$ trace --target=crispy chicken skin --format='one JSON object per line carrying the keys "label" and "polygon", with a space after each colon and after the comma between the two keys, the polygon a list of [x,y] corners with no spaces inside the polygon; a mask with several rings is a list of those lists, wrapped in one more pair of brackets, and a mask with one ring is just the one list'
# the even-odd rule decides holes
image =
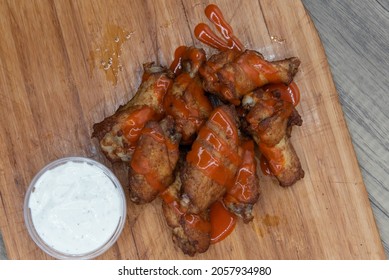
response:
{"label": "crispy chicken skin", "polygon": [[203,80],[203,85],[205,90],[217,95],[224,100],[236,105],[240,105],[240,99],[246,94],[269,83],[282,83],[289,84],[292,80],[297,71],[300,64],[300,60],[294,57],[282,60],[270,62],[265,60],[261,54],[252,50],[247,50],[243,52],[237,52],[232,50],[219,53],[213,56],[200,68],[199,72]]}
{"label": "crispy chicken skin", "polygon": [[160,120],[163,116],[164,112],[162,104],[164,96],[168,88],[172,81],[172,74],[165,68],[160,66],[156,66],[152,63],[148,63],[144,65],[144,72],[141,85],[133,98],[125,105],[119,107],[115,114],[109,117],[105,118],[102,122],[94,124],[93,129],[92,137],[96,137],[99,140],[102,151],[111,162],[122,161],[128,162],[131,158],[141,131],[145,124],[150,120]]}
{"label": "crispy chicken skin", "polygon": [[259,184],[259,180],[256,169],[257,165],[256,164],[254,144],[253,140],[245,140],[242,145],[243,152],[242,157],[242,161],[238,169],[233,186],[229,188],[224,196],[223,201],[228,210],[233,213],[242,218],[245,223],[250,222],[253,218],[252,210],[254,205],[258,200],[260,193]]}
{"label": "crispy chicken skin", "polygon": [[174,121],[170,115],[159,122],[153,121],[149,121],[143,129],[140,136],[130,163],[129,174],[129,181],[130,199],[136,203],[147,203],[152,201],[174,181],[174,170],[179,157],[179,151],[178,147],[181,135],[176,132]]}
{"label": "crispy chicken skin", "polygon": [[189,212],[197,214],[202,212],[209,208],[212,203],[224,196],[227,187],[232,184],[238,168],[241,162],[241,158],[237,125],[237,116],[234,108],[223,105],[214,110],[205,125],[201,128],[197,137],[192,146],[191,150],[187,155],[185,164],[181,173],[181,179],[184,193],[183,196],[189,200]]}
{"label": "crispy chicken skin", "polygon": [[198,215],[190,214],[186,217],[187,207],[187,203],[181,199],[181,182],[180,177],[178,174],[174,182],[161,196],[163,200],[162,205],[163,213],[167,223],[172,229],[172,238],[174,243],[186,254],[192,256],[196,254],[205,252],[210,247],[210,232],[209,211],[207,210]]}
{"label": "crispy chicken skin", "polygon": [[200,79],[198,75],[198,68],[205,62],[206,58],[205,52],[201,49],[198,49],[194,47],[187,47],[182,57],[182,66],[183,70],[175,79],[172,86],[169,89],[164,100],[164,106],[166,113],[174,117],[178,131],[182,134],[182,144],[190,144],[194,139],[199,129],[204,123],[212,111],[212,107],[210,102],[204,93]]}
{"label": "crispy chicken skin", "polygon": [[259,89],[245,96],[242,102],[244,107],[248,110],[248,114],[244,117],[247,122],[247,130],[252,136],[255,141],[258,145],[260,151],[268,161],[270,169],[279,182],[282,187],[291,186],[298,180],[304,177],[304,172],[302,169],[300,161],[290,141],[291,131],[292,125],[302,125],[302,119],[292,104],[279,98],[277,92],[265,91]]}

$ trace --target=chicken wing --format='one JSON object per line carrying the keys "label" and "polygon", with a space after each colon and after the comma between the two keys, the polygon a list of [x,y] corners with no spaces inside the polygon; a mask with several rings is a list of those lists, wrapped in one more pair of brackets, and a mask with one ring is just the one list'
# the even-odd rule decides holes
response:
{"label": "chicken wing", "polygon": [[248,124],[247,130],[252,136],[255,141],[258,145],[260,151],[267,160],[271,171],[278,180],[281,186],[291,186],[298,180],[304,177],[304,172],[302,169],[300,161],[290,141],[291,131],[292,125],[302,125],[302,119],[292,104],[279,98],[277,91],[265,91],[258,89],[244,97],[242,102],[244,107],[249,111],[245,118]]}
{"label": "chicken wing", "polygon": [[141,131],[145,124],[150,120],[154,120],[158,121],[162,118],[164,113],[162,105],[164,96],[168,88],[172,81],[172,74],[165,68],[160,66],[156,66],[152,63],[144,64],[144,72],[141,85],[133,98],[125,105],[119,107],[115,114],[109,117],[105,118],[102,122],[94,124],[92,137],[96,137],[100,142],[101,149],[108,159],[113,162],[122,160],[126,162],[130,161],[132,155]]}
{"label": "chicken wing", "polygon": [[175,181],[166,191],[161,194],[163,200],[162,205],[163,213],[167,223],[172,229],[172,238],[174,243],[186,254],[192,256],[196,254],[205,252],[210,247],[210,235],[211,227],[209,219],[209,213],[208,209],[199,214],[187,214],[187,204],[181,198],[181,194],[182,190],[181,185],[181,180],[178,174]]}
{"label": "chicken wing", "polygon": [[289,84],[292,80],[297,71],[300,64],[300,60],[294,57],[282,60],[270,62],[265,60],[261,54],[252,50],[247,50],[243,52],[230,51],[221,52],[213,56],[200,68],[199,72],[203,80],[204,89],[209,92],[213,93],[235,105],[239,105],[242,97],[246,94],[269,83],[282,83]]}
{"label": "chicken wing", "polygon": [[205,125],[201,128],[197,137],[192,146],[191,150],[187,155],[183,170],[181,174],[184,196],[189,202],[189,212],[196,214],[203,212],[214,202],[222,197],[228,188],[233,182],[236,173],[241,161],[241,155],[239,145],[239,138],[237,124],[237,116],[234,108],[223,105],[214,110]]}
{"label": "chicken wing", "polygon": [[194,139],[199,129],[204,123],[212,111],[212,107],[204,92],[198,73],[198,68],[206,61],[205,53],[202,49],[198,49],[194,47],[187,47],[181,58],[181,62],[183,70],[175,79],[172,86],[168,91],[164,100],[164,106],[166,113],[174,117],[178,130],[182,135],[182,144],[190,144]]}
{"label": "chicken wing", "polygon": [[142,131],[130,163],[129,174],[129,181],[130,199],[137,204],[150,202],[156,198],[158,194],[165,190],[174,180],[174,170],[179,157],[179,150],[178,148],[181,135],[176,132],[174,121],[170,115],[159,122],[153,121],[149,121],[145,126]]}

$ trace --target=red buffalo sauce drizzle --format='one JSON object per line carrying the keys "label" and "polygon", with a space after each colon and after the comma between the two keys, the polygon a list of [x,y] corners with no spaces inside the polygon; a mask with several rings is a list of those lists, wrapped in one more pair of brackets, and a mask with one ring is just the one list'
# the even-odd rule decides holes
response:
{"label": "red buffalo sauce drizzle", "polygon": [[182,59],[187,49],[187,47],[185,46],[179,46],[175,51],[174,55],[174,59],[169,68],[173,73],[177,75],[181,73],[182,69]]}
{"label": "red buffalo sauce drizzle", "polygon": [[[130,163],[131,167],[135,172],[144,176],[147,182],[151,187],[160,192],[164,191],[167,187],[162,184],[158,175],[158,171],[150,165],[150,161],[147,154],[142,153],[141,149],[144,147],[140,146],[134,149],[135,150]],[[160,132],[155,129],[148,127],[144,127],[141,133],[142,137],[150,137],[154,140],[159,143],[164,143],[168,153],[173,152],[178,149],[178,145],[173,143],[170,139],[166,137]]]}
{"label": "red buffalo sauce drizzle", "polygon": [[[151,120],[161,120],[162,114],[158,112],[151,107],[146,105],[144,105],[136,109],[128,115],[121,129],[124,137],[127,141],[129,151],[130,150],[134,150],[139,137],[142,130],[147,122]],[[157,78],[153,84],[153,92],[158,104],[162,104],[163,99],[169,87],[172,82],[172,80],[165,75],[162,74]],[[151,73],[145,71],[142,77],[142,83],[151,77]]]}
{"label": "red buffalo sauce drizzle", "polygon": [[203,23],[198,24],[195,28],[194,33],[196,37],[202,42],[208,45],[221,51],[232,50],[243,51],[244,47],[242,43],[233,35],[233,31],[232,27],[228,24],[223,15],[220,9],[215,4],[210,4],[205,8],[205,13],[208,18],[215,26],[219,32],[225,40],[217,36],[210,28],[207,24]]}
{"label": "red buffalo sauce drizzle", "polygon": [[260,87],[270,82],[279,81],[279,73],[278,69],[269,62],[260,57],[257,53],[252,51],[250,51],[243,53],[236,62],[248,76],[247,78],[251,81],[258,87]]}
{"label": "red buffalo sauce drizzle", "polygon": [[235,165],[239,165],[241,161],[241,159],[239,155],[235,152],[231,150],[227,142],[226,142],[216,135],[211,129],[207,127],[203,127],[200,131],[198,135],[199,138],[203,139],[209,143],[210,145],[211,143],[212,148],[217,151],[221,154],[226,157]]}
{"label": "red buffalo sauce drizzle", "polygon": [[255,179],[256,173],[256,164],[255,157],[254,142],[251,140],[246,140],[242,145],[243,151],[242,162],[239,167],[238,171],[236,175],[234,185],[227,190],[226,200],[230,196],[238,201],[243,203],[248,202],[252,197],[253,184],[257,183]]}
{"label": "red buffalo sauce drizzle", "polygon": [[234,230],[236,223],[236,219],[237,219],[236,215],[227,210],[224,206],[221,201],[217,201],[211,206],[210,211],[211,235],[211,243],[213,244],[218,242],[224,239]]}
{"label": "red buffalo sauce drizzle", "polygon": [[196,48],[192,47],[180,46],[175,51],[174,55],[174,59],[169,68],[176,76],[180,75],[183,71],[183,61],[188,60],[192,63],[191,64],[192,68],[197,69],[199,68],[202,63],[206,60],[204,52]]}
{"label": "red buffalo sauce drizzle", "polygon": [[286,85],[282,83],[270,84],[267,85],[262,88],[266,91],[274,92],[278,92],[280,95],[280,99],[293,104],[293,106],[297,106],[299,104],[300,98],[300,92],[298,87],[296,83],[292,81],[289,85]]}
{"label": "red buffalo sauce drizzle", "polygon": [[282,153],[278,148],[274,147],[270,147],[260,142],[259,147],[259,148],[264,157],[267,159],[267,163],[272,174],[276,176],[281,173],[284,169],[285,161],[285,159]]}
{"label": "red buffalo sauce drizzle", "polygon": [[154,96],[156,96],[159,104],[162,106],[162,103],[165,95],[168,89],[172,83],[172,79],[171,79],[164,75],[161,75],[157,80],[154,85]]}
{"label": "red buffalo sauce drizzle", "polygon": [[147,106],[144,106],[137,109],[130,114],[127,118],[123,126],[122,127],[122,131],[124,136],[129,143],[130,149],[134,149],[136,145],[138,139],[145,124],[150,120],[157,119],[157,115],[153,109]]}
{"label": "red buffalo sauce drizzle", "polygon": [[[205,126],[200,129],[199,135],[195,142],[193,143],[191,151],[187,155],[187,161],[202,171],[202,173],[221,185],[225,185],[231,183],[235,174],[220,161],[220,159],[214,157],[213,150],[215,150],[223,155],[225,154],[230,160],[232,164],[239,166],[240,162],[240,158],[236,151],[230,151],[231,148],[229,144],[221,139],[206,126]],[[208,121],[211,122],[220,127],[232,141],[236,143],[238,142],[238,134],[236,125],[227,113],[222,108],[218,108],[213,112]],[[203,142],[209,143],[212,148],[210,152],[202,143]]]}

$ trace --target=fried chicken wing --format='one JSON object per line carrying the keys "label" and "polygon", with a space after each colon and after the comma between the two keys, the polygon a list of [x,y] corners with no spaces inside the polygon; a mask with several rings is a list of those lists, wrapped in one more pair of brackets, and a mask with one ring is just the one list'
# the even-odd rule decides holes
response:
{"label": "fried chicken wing", "polygon": [[265,60],[261,54],[252,50],[247,50],[243,52],[239,52],[231,50],[219,53],[213,56],[201,67],[199,72],[203,80],[204,89],[235,105],[239,105],[242,97],[246,94],[269,83],[282,83],[289,84],[292,80],[297,71],[300,64],[300,60],[294,57],[282,60],[270,62]]}
{"label": "fried chicken wing", "polygon": [[178,130],[182,135],[182,144],[190,144],[193,140],[200,127],[202,126],[212,111],[212,107],[204,92],[198,73],[199,67],[204,63],[206,58],[205,53],[202,49],[198,49],[194,47],[187,47],[181,58],[181,62],[183,70],[175,79],[172,86],[168,91],[164,100],[164,106],[166,113],[174,117]]}
{"label": "fried chicken wing", "polygon": [[187,155],[185,164],[181,176],[184,195],[189,201],[189,211],[196,214],[202,212],[206,209],[214,202],[222,197],[226,191],[226,188],[233,183],[234,178],[241,161],[241,157],[239,145],[239,138],[237,124],[237,116],[233,107],[224,106],[219,107],[214,110],[205,125],[201,128],[197,137],[192,146],[191,150]]}
{"label": "fried chicken wing", "polygon": [[159,122],[153,121],[149,121],[143,129],[140,136],[130,163],[129,174],[129,181],[130,199],[136,203],[145,203],[150,202],[156,198],[158,194],[165,190],[174,180],[174,170],[179,157],[179,150],[178,148],[181,135],[176,132],[174,121],[170,115]]}
{"label": "fried chicken wing", "polygon": [[174,243],[186,254],[192,256],[198,253],[206,252],[210,245],[210,234],[211,228],[209,218],[209,213],[208,209],[199,214],[187,214],[187,203],[183,202],[181,198],[181,180],[178,174],[175,181],[161,196],[163,200],[162,205],[163,213],[167,223],[172,229],[172,238]]}
{"label": "fried chicken wing", "polygon": [[242,145],[243,150],[242,161],[237,172],[234,183],[227,191],[223,199],[225,206],[233,213],[242,218],[245,223],[249,222],[253,219],[252,210],[254,205],[258,200],[260,194],[259,185],[259,179],[256,170],[256,163],[254,146],[254,142],[251,140],[246,140]]}
{"label": "fried chicken wing", "polygon": [[164,96],[168,88],[172,81],[172,74],[165,68],[160,66],[156,66],[152,63],[148,63],[144,65],[144,72],[141,85],[133,98],[125,105],[118,108],[114,115],[106,118],[101,122],[93,125],[93,132],[92,137],[96,137],[100,142],[101,149],[108,159],[113,162],[122,160],[126,162],[130,161],[132,155],[141,131],[145,124],[150,120],[160,120],[164,113],[162,105]]}
{"label": "fried chicken wing", "polygon": [[298,180],[304,177],[304,172],[302,169],[300,161],[290,141],[291,129],[293,125],[301,125],[302,121],[300,116],[292,103],[282,100],[276,90],[272,91],[264,91],[260,89],[245,96],[243,100],[243,106],[249,110],[245,118],[248,124],[247,129],[259,147],[259,149],[268,162],[271,171],[278,180],[281,186],[291,186]]}

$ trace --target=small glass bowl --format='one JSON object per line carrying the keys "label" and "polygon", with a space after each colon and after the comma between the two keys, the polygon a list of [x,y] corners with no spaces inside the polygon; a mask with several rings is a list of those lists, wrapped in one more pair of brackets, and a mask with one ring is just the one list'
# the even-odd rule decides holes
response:
{"label": "small glass bowl", "polygon": [[[27,191],[24,202],[24,219],[29,233],[34,242],[46,253],[57,259],[68,259],[72,260],[89,259],[93,259],[107,251],[118,239],[124,227],[126,216],[126,200],[124,191],[117,177],[107,167],[100,163],[91,159],[82,157],[66,157],[54,161],[45,166],[42,170],[37,173],[30,184]],[[101,170],[113,183],[120,197],[121,205],[121,215],[116,228],[108,240],[103,244],[97,248],[89,252],[80,254],[75,254],[67,253],[54,249],[43,240],[38,233],[34,225],[29,204],[31,195],[35,188],[35,186],[40,177],[46,172],[64,164],[69,162],[86,163]]]}

